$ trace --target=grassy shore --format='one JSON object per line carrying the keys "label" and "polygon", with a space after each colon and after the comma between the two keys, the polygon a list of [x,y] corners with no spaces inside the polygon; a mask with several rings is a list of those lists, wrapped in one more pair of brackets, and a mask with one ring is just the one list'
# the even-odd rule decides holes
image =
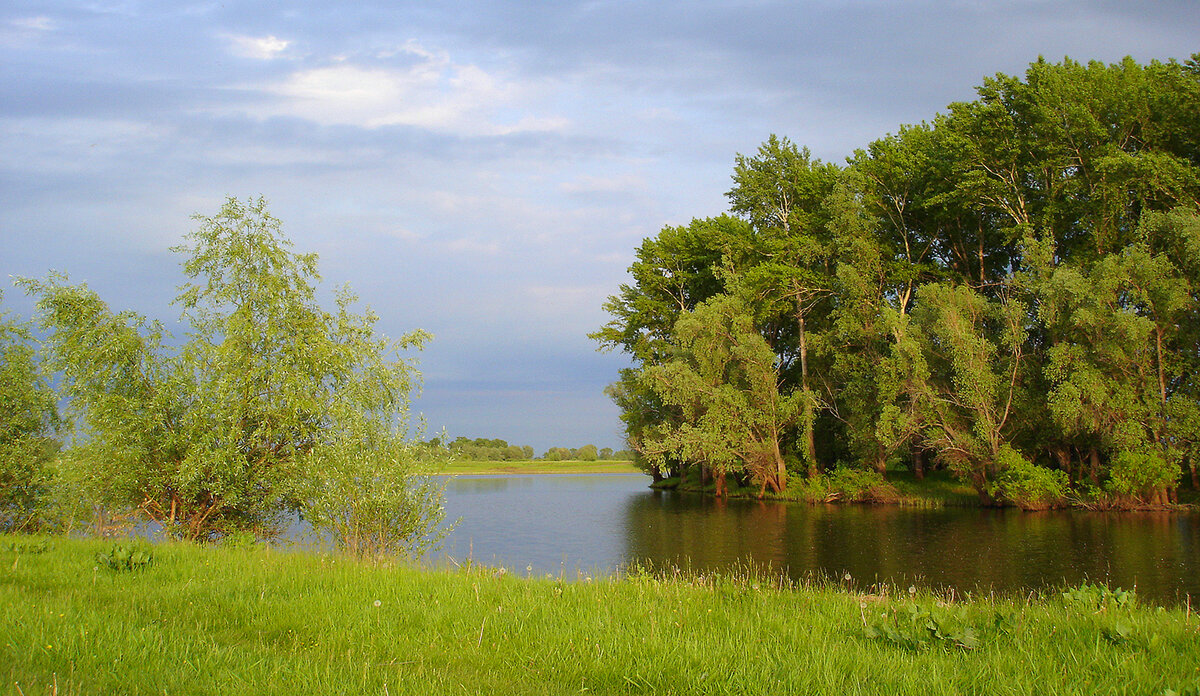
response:
{"label": "grassy shore", "polygon": [[163,545],[153,547],[153,562],[138,570],[112,570],[97,559],[110,553],[113,541],[51,539],[44,543],[0,535],[0,692],[12,694],[244,694],[613,693],[696,694],[740,693],[869,694],[1184,694],[1200,685],[1200,620],[1186,610],[1144,607],[1100,588],[1023,600],[949,598],[853,585],[781,587],[760,579],[631,575],[596,579],[522,578],[479,567],[451,572],[358,564],[342,558],[265,550]]}
{"label": "grassy shore", "polygon": [[641,473],[630,461],[551,461],[537,460],[515,461],[467,461],[459,460],[443,466],[440,473],[447,474],[492,475],[527,474],[579,474],[602,473]]}

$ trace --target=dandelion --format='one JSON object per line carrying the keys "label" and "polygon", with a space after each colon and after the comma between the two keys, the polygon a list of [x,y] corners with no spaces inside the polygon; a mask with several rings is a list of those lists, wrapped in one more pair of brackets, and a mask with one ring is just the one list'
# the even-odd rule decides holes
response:
{"label": "dandelion", "polygon": [[842,577],[845,581],[849,582],[852,578],[851,574],[848,572]]}
{"label": "dandelion", "polygon": [[908,589],[908,593],[911,595],[915,595],[916,591],[915,585],[911,585]]}
{"label": "dandelion", "polygon": [[376,608],[381,607],[382,601],[377,599],[374,601],[374,605]]}

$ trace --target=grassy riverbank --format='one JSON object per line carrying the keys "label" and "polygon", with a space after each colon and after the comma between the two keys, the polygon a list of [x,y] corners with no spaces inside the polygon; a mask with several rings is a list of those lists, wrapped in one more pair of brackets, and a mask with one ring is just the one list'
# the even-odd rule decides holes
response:
{"label": "grassy riverbank", "polygon": [[630,461],[580,461],[576,460],[564,461],[529,460],[521,461],[480,461],[458,460],[441,467],[444,474],[496,475],[519,474],[579,474],[602,473],[641,473]]}
{"label": "grassy riverbank", "polygon": [[337,557],[177,545],[154,546],[152,563],[139,570],[112,571],[96,559],[114,548],[111,541],[50,539],[44,546],[20,537],[0,537],[0,694],[436,693],[796,693],[863,694],[1045,693],[1068,694],[1184,692],[1199,685],[1200,619],[1183,609],[1162,610],[1128,603],[1121,595],[1092,589],[1067,599],[948,601],[921,593],[891,598],[853,586],[780,588],[755,579],[668,578],[641,576],[575,581],[512,577],[483,567],[453,572],[361,565]]}

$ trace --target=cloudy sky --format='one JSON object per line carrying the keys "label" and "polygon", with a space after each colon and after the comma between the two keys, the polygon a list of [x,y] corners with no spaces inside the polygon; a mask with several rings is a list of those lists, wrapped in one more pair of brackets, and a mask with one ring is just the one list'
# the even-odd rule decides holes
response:
{"label": "cloudy sky", "polygon": [[[637,244],[663,227],[723,212],[735,154],[752,152],[771,132],[789,137],[823,159],[840,162],[856,147],[968,98],[984,75],[1020,72],[1033,59],[1185,59],[1200,48],[1200,13],[1194,0],[1140,2],[1048,0],[832,0],[464,2],[227,2],[150,1],[32,2],[8,0],[0,5],[0,277],[44,275],[53,268],[89,284],[114,306],[173,322],[179,313],[169,304],[183,278],[171,248],[192,228],[192,213],[215,214],[226,196],[264,196],[299,250],[318,252],[327,285],[349,284],[379,313],[388,335],[424,327],[437,337],[420,358],[426,386],[418,405],[434,431],[445,427],[451,435],[498,437],[532,446],[620,446],[619,420],[601,391],[624,363],[622,356],[599,354],[585,335],[607,321],[600,305],[623,281]],[[30,302],[9,286],[4,308],[28,318]]]}

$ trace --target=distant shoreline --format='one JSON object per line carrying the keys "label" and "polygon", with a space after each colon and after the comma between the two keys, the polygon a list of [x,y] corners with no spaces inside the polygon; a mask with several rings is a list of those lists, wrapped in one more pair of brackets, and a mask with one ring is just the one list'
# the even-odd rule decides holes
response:
{"label": "distant shoreline", "polygon": [[456,461],[436,472],[436,475],[502,475],[525,474],[561,474],[644,473],[629,461],[614,461],[608,460],[586,461],[575,460],[559,461],[528,460],[524,461]]}

